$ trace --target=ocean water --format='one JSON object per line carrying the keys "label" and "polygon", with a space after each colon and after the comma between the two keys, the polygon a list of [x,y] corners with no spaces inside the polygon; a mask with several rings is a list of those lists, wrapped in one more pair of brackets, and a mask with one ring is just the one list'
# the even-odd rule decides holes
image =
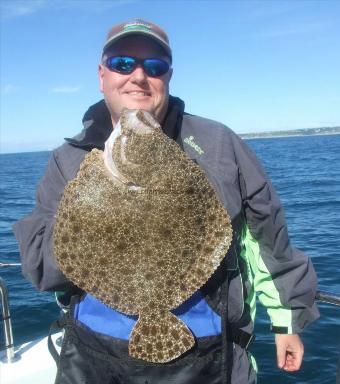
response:
{"label": "ocean water", "polygon": [[[311,257],[319,278],[319,289],[340,294],[340,135],[261,139],[247,140],[248,145],[257,153],[279,194],[284,206],[292,243]],[[259,384],[283,384],[291,383],[334,384],[340,351],[340,308],[322,302],[319,306],[321,318],[306,329],[302,336],[305,347],[305,358],[301,369],[298,373],[290,374],[280,371],[276,366],[275,349],[273,335],[269,333],[269,323],[264,309],[258,306],[256,329],[256,339],[250,350],[255,355],[259,368]],[[9,154],[0,155],[0,190],[1,196],[0,249],[0,262],[19,262],[19,252],[11,227],[14,222],[31,211],[34,204],[35,190],[50,156],[50,152],[37,152],[33,153]],[[38,292],[21,276],[19,267],[0,268],[0,274],[5,280],[9,289],[15,343],[19,344],[32,339],[44,336],[48,331],[50,323],[59,315],[59,309],[55,303],[53,294],[48,292]],[[0,329],[0,342],[4,339]]]}

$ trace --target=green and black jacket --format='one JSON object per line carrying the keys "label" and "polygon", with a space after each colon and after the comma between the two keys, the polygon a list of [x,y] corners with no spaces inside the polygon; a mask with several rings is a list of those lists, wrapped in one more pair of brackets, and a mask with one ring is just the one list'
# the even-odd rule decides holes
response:
{"label": "green and black jacket", "polygon": [[[202,290],[212,308],[219,313],[223,312],[223,305],[227,305],[228,325],[230,329],[240,329],[252,335],[255,315],[256,295],[267,310],[271,321],[271,331],[278,333],[299,333],[308,324],[318,317],[318,311],[314,303],[317,282],[315,273],[310,259],[290,244],[283,209],[276,192],[257,159],[244,142],[229,128],[217,122],[188,114],[184,112],[184,103],[178,98],[170,97],[169,108],[162,128],[167,135],[176,141],[192,160],[196,162],[205,172],[232,220],[233,230],[233,241],[224,261]],[[52,251],[51,242],[54,219],[65,185],[76,176],[80,164],[87,152],[93,148],[103,149],[105,141],[111,133],[112,127],[110,116],[103,100],[89,108],[83,119],[84,130],[73,139],[66,139],[66,143],[54,150],[43,178],[38,189],[36,206],[33,212],[15,224],[14,231],[19,243],[22,260],[23,275],[41,290],[65,290],[70,288],[71,284],[57,268]],[[249,383],[249,378],[242,380],[241,367],[235,367],[242,358],[234,356],[234,364],[237,374],[233,374],[232,383]],[[228,290],[223,288],[227,280]],[[247,368],[244,375],[248,377]]]}

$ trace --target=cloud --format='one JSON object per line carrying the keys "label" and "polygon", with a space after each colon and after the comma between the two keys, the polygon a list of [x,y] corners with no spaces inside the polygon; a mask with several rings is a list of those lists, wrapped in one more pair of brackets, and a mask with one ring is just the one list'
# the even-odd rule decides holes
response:
{"label": "cloud", "polygon": [[282,37],[300,35],[312,33],[321,31],[327,29],[331,26],[330,22],[308,22],[295,25],[287,25],[279,27],[273,28],[270,30],[258,33],[257,36],[261,37],[270,38]]}
{"label": "cloud", "polygon": [[2,18],[7,19],[26,16],[42,11],[46,9],[51,10],[71,10],[78,9],[82,11],[103,12],[113,8],[126,5],[132,3],[139,2],[139,0],[77,0],[79,1],[71,0],[2,0],[0,3],[0,11]]}
{"label": "cloud", "polygon": [[243,20],[251,21],[267,19],[277,19],[288,14],[292,14],[306,5],[302,2],[294,1],[296,2],[281,2],[254,1],[250,2],[239,3],[244,9],[243,16]]}
{"label": "cloud", "polygon": [[128,5],[128,4],[140,2],[140,0],[86,0],[81,1],[59,0],[54,0],[54,5],[55,9],[79,9],[84,11],[99,12],[105,12],[110,9],[122,6]]}
{"label": "cloud", "polygon": [[338,20],[330,16],[320,12],[318,3],[309,1],[275,1],[253,0],[253,1],[238,2],[242,10],[239,22],[246,23],[254,26],[252,33],[252,37],[269,38],[275,38],[305,35],[327,31],[338,25]]}
{"label": "cloud", "polygon": [[1,13],[3,17],[7,19],[10,18],[23,16],[35,13],[40,10],[44,8],[47,4],[47,0],[5,0],[1,2]]}
{"label": "cloud", "polygon": [[6,84],[1,90],[2,93],[4,94],[8,94],[16,92],[18,89],[18,87],[12,84]]}
{"label": "cloud", "polygon": [[66,94],[77,93],[80,89],[80,87],[78,86],[57,86],[59,87],[55,87],[52,89],[51,90],[52,93],[61,93]]}

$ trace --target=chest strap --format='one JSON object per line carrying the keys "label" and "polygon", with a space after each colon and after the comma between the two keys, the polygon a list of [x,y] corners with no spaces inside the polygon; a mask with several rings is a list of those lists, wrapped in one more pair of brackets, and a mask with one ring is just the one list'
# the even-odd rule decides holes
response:
{"label": "chest strap", "polygon": [[242,329],[231,327],[231,341],[237,344],[242,348],[247,350],[252,342],[255,340],[255,335],[244,331]]}

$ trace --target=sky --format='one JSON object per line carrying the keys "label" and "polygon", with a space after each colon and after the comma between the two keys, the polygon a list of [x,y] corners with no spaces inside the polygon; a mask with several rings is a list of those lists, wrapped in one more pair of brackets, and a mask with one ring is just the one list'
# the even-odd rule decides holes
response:
{"label": "sky", "polygon": [[1,139],[0,152],[20,152],[52,149],[63,143],[63,137],[72,137],[82,129],[81,119],[88,107],[102,98],[98,85],[97,70],[105,37],[111,25],[136,18],[140,18],[157,23],[167,31],[174,56],[173,64],[174,72],[170,85],[170,93],[184,100],[187,112],[222,122],[238,133],[332,126],[340,126],[340,0],[240,1],[130,0],[1,0],[0,61],[0,134]]}

